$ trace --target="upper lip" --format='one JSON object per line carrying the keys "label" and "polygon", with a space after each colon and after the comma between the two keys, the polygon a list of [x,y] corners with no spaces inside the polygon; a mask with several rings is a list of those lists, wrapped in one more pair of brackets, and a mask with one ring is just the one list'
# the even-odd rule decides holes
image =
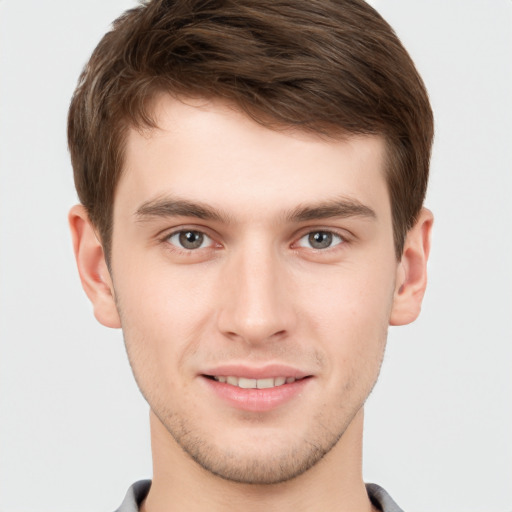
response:
{"label": "upper lip", "polygon": [[311,375],[311,374],[291,366],[282,364],[271,364],[259,367],[235,364],[226,364],[213,367],[201,372],[202,375],[213,376],[233,376],[251,379],[260,379],[280,377],[292,377],[296,379],[300,379]]}

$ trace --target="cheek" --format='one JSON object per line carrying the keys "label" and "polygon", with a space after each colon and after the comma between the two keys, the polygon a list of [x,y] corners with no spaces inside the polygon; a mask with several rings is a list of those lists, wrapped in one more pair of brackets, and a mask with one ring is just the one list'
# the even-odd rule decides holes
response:
{"label": "cheek", "polygon": [[208,312],[207,290],[198,283],[193,273],[170,272],[168,268],[146,266],[144,272],[137,271],[136,265],[118,269],[114,279],[117,305],[120,315],[128,355],[137,380],[156,378],[168,387],[176,382],[175,376],[184,370],[183,362],[189,358],[191,353],[195,352],[202,333],[206,328],[212,317]]}
{"label": "cheek", "polygon": [[388,266],[386,273],[377,268],[373,267],[364,271],[356,271],[356,269],[345,269],[330,276],[323,286],[309,286],[310,293],[303,297],[308,306],[302,309],[301,322],[305,329],[309,329],[308,336],[317,338],[327,356],[331,371],[335,372],[340,368],[346,368],[345,379],[350,380],[348,376],[367,373],[369,379],[378,373],[385,346],[394,289],[394,277]]}
{"label": "cheek", "polygon": [[144,333],[160,329],[168,334],[194,324],[199,319],[201,312],[205,307],[205,298],[208,293],[209,284],[208,275],[191,265],[171,265],[162,254],[150,260],[142,254],[137,258],[137,254],[133,254],[128,258],[120,259],[114,276],[116,284],[115,288],[119,306],[123,310],[125,318],[130,321],[129,328],[135,328],[139,325],[144,327]]}
{"label": "cheek", "polygon": [[328,329],[341,334],[349,330],[379,328],[383,324],[387,325],[391,311],[395,281],[394,266],[389,265],[382,269],[379,265],[370,264],[365,267],[348,266],[337,268],[324,276],[304,274],[302,286],[296,289],[294,294],[301,296],[300,302],[307,305],[306,310],[310,312],[309,318],[317,327]]}

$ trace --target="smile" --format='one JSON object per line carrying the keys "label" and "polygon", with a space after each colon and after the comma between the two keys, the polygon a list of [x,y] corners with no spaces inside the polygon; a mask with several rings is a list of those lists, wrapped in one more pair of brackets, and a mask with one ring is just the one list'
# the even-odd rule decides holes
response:
{"label": "smile", "polygon": [[267,389],[276,387],[295,382],[297,379],[293,377],[275,377],[256,379],[232,376],[215,376],[211,377],[217,382],[224,383],[244,389]]}
{"label": "smile", "polygon": [[210,372],[201,374],[202,380],[213,394],[235,409],[260,413],[272,410],[304,395],[305,389],[309,389],[314,376],[289,367],[276,365],[258,369],[228,367],[218,368]]}

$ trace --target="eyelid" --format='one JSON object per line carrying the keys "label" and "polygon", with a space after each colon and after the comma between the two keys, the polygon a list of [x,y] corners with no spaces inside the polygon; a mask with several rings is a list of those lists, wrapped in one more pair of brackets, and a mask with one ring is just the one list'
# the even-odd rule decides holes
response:
{"label": "eyelid", "polygon": [[[202,232],[195,230],[180,230],[172,233],[166,237],[167,242],[176,247],[180,250],[187,251],[194,251],[210,247],[213,240],[206,234]],[[178,240],[174,241],[172,239],[179,236],[184,233],[195,233],[200,234],[203,238],[200,246],[194,248],[190,248],[184,247],[180,244]]]}
{"label": "eyelid", "polygon": [[182,224],[174,225],[171,227],[166,227],[158,231],[154,236],[155,238],[164,239],[174,234],[185,231],[192,231],[199,232],[213,239],[216,238],[215,234],[212,234],[212,230],[206,226],[200,225],[196,225],[192,223],[184,223]]}
{"label": "eyelid", "polygon": [[[159,242],[172,246],[176,250],[180,250],[186,253],[190,253],[196,251],[223,247],[223,243],[219,242],[219,235],[210,228],[192,224],[183,224],[169,228],[163,229],[155,235],[155,239]],[[310,248],[313,250],[326,252],[340,245],[347,245],[353,242],[357,237],[347,229],[328,226],[310,226],[300,228],[293,237],[293,241],[290,247],[293,249],[303,248],[297,244],[302,239],[312,233],[319,232],[324,232],[329,233],[341,239],[342,243],[337,243],[325,249],[318,249]],[[201,233],[211,241],[207,247],[203,247],[196,249],[186,249],[169,242],[169,238],[175,235],[187,231],[192,231]]]}
{"label": "eyelid", "polygon": [[194,250],[181,247],[178,245],[170,243],[169,240],[172,236],[185,232],[190,231],[201,233],[204,237],[209,239],[211,243],[206,247],[201,247],[202,250],[212,248],[216,246],[221,247],[221,243],[217,241],[218,237],[212,231],[212,230],[203,226],[199,226],[191,224],[183,224],[162,230],[154,237],[160,242],[171,246],[176,250],[180,250],[187,253],[193,252]]}
{"label": "eyelid", "polygon": [[[299,237],[296,243],[298,247],[322,252],[331,250],[342,244],[346,244],[346,239],[340,234],[331,230],[313,230],[306,233]],[[330,234],[332,237],[332,243],[328,246],[324,248],[316,248],[309,245],[309,237],[316,233],[321,233]],[[304,244],[300,243],[305,240]]]}
{"label": "eyelid", "polygon": [[350,243],[357,237],[346,229],[339,228],[330,226],[330,227],[319,225],[321,226],[308,226],[299,230],[294,237],[295,242],[291,245],[296,245],[299,240],[312,233],[322,232],[331,234],[342,239],[344,243]]}

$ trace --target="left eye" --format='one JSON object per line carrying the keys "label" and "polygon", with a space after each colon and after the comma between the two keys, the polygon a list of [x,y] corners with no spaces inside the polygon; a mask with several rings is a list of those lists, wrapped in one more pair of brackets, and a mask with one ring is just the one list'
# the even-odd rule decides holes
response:
{"label": "left eye", "polygon": [[312,248],[318,250],[327,249],[334,246],[341,244],[344,240],[341,236],[329,231],[320,231],[322,230],[310,232],[299,239],[298,244],[301,247]]}
{"label": "left eye", "polygon": [[167,238],[168,242],[176,246],[181,249],[189,250],[193,250],[203,248],[209,246],[212,242],[211,238],[199,231],[189,230],[183,230],[174,233]]}

